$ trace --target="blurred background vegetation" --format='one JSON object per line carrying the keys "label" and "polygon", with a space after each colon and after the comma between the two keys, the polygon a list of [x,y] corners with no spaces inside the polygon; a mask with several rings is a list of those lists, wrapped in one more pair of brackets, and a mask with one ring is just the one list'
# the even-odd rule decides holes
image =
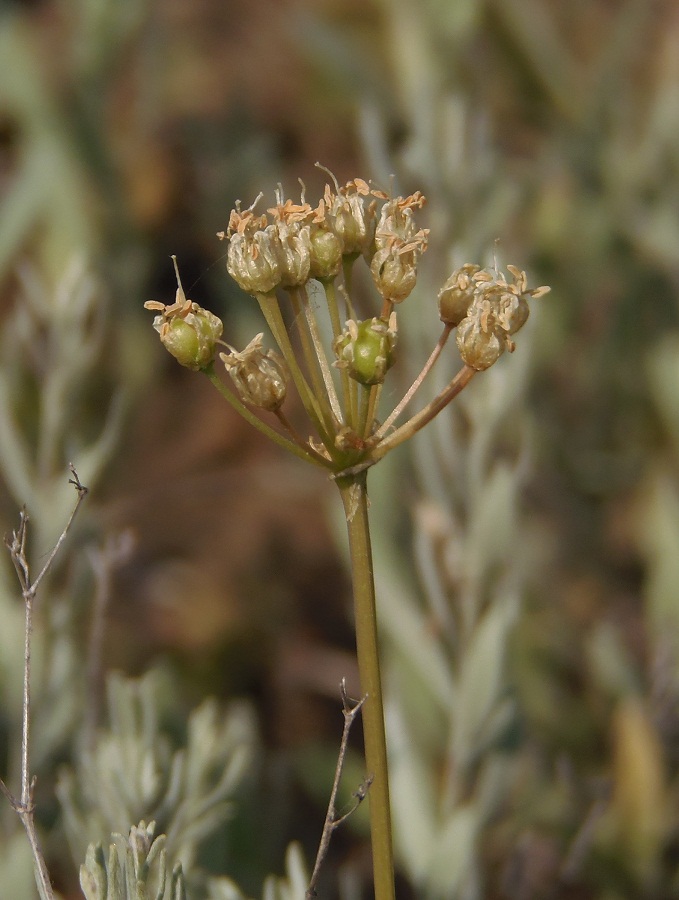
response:
{"label": "blurred background vegetation", "polygon": [[[224,318],[226,340],[240,347],[260,328],[255,310],[226,275],[220,232],[237,197],[248,206],[261,189],[269,200],[278,181],[294,196],[301,176],[310,200],[323,189],[317,159],[344,181],[357,176],[427,195],[426,224],[432,232],[417,291],[404,306],[400,365],[403,388],[437,338],[436,291],[456,264],[511,262],[553,289],[535,312],[531,337],[461,397],[457,408],[373,473],[372,490],[388,689],[401,898],[679,898],[679,6],[667,0],[191,0],[3,0],[0,4],[0,519],[8,532],[25,502],[33,521],[33,553],[44,557],[58,535],[71,504],[65,465],[72,460],[92,494],[69,549],[44,592],[36,641],[34,760],[40,818],[54,880],[64,898],[78,897],[77,872],[88,845],[157,815],[172,857],[194,871],[192,897],[236,897],[236,888],[207,878],[223,874],[257,897],[266,873],[283,871],[287,843],[298,838],[310,863],[320,832],[341,726],[338,681],[355,676],[348,581],[332,486],[264,442],[226,408],[206,380],[180,368],[159,346],[141,303],[175,296],[169,254],[177,254],[187,295]],[[6,559],[0,581],[0,770],[16,778],[23,609]],[[366,820],[359,815],[334,839],[323,896],[367,897]],[[179,781],[133,791],[118,811],[102,808],[145,754],[114,765],[108,746],[153,748],[154,772],[169,772],[177,749],[200,761]],[[11,809],[0,811],[0,897],[35,897],[23,835]],[[363,777],[357,734],[346,791]],[[203,705],[206,696],[217,697],[224,719]],[[143,681],[104,680],[114,670]]]}

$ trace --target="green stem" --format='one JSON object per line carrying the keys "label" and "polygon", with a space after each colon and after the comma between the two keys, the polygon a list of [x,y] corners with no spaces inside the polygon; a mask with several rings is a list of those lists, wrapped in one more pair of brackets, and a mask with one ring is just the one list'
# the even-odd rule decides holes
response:
{"label": "green stem", "polygon": [[373,464],[384,457],[391,450],[410,438],[427,424],[467,386],[477,371],[465,364],[446,387],[423,409],[386,438],[380,442],[370,456]]}
{"label": "green stem", "polygon": [[343,415],[335,387],[330,366],[324,349],[317,320],[307,294],[306,287],[302,287],[299,291],[303,304],[309,330],[322,374],[331,407],[338,423],[344,423]]}
{"label": "green stem", "polygon": [[370,821],[375,900],[394,900],[395,895],[387,757],[378,645],[374,579],[368,513],[368,501],[366,481],[367,471],[344,477],[337,480],[343,502],[346,518],[351,559],[357,651],[361,690],[367,697],[362,713],[367,774],[374,777],[369,792]]}
{"label": "green stem", "polygon": [[[291,302],[297,323],[305,361],[311,378],[315,396],[323,399],[323,408],[327,407],[326,398],[335,421],[340,425],[343,421],[342,414],[317,326],[313,311],[309,302],[305,287],[289,290]],[[306,324],[306,330],[301,321],[303,314]]]}
{"label": "green stem", "polygon": [[241,416],[258,430],[281,447],[304,460],[328,468],[329,464],[321,455],[315,452],[311,448],[307,449],[288,439],[274,429],[267,425],[253,413],[230,391],[226,387],[215,373],[213,363],[206,368],[202,370],[219,392]]}
{"label": "green stem", "polygon": [[289,368],[294,383],[307,413],[314,423],[321,439],[326,446],[333,446],[330,436],[331,429],[327,427],[327,420],[331,415],[330,410],[323,411],[315,394],[309,386],[297,362],[297,358],[289,338],[287,331],[280,309],[277,298],[271,294],[258,294],[257,299],[268,326]]}
{"label": "green stem", "polygon": [[403,398],[395,408],[377,432],[378,438],[386,435],[394,421],[398,418],[405,407],[410,401],[430,371],[440,355],[451,333],[452,327],[446,323],[440,338],[422,370]]}
{"label": "green stem", "polygon": [[[342,330],[334,282],[333,280],[327,280],[322,282],[325,291],[330,319],[333,333],[333,337],[335,341],[340,337]],[[350,388],[348,371],[344,368],[339,368],[345,409],[349,407]],[[352,425],[350,417],[349,424]]]}
{"label": "green stem", "polygon": [[370,408],[371,404],[370,403],[372,388],[361,385],[359,390],[360,392],[360,402],[358,416],[358,421],[356,427],[357,434],[363,436],[366,431]]}
{"label": "green stem", "polygon": [[381,383],[370,387],[368,401],[368,405],[366,417],[361,434],[363,438],[369,438],[372,434],[375,421],[375,417],[378,404],[383,386]]}

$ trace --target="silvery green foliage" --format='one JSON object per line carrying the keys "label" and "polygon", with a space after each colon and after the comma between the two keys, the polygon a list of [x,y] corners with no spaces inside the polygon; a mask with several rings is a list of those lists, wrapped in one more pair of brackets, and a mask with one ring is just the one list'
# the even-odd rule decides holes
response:
{"label": "silvery green foliage", "polygon": [[[26,505],[33,521],[39,546],[48,546],[63,526],[64,514],[71,508],[73,490],[66,476],[68,459],[75,459],[82,482],[92,489],[116,446],[122,422],[122,384],[109,404],[93,404],[87,394],[88,382],[94,373],[116,377],[123,373],[102,372],[102,353],[111,336],[103,290],[82,259],[75,256],[66,262],[55,284],[45,283],[33,268],[26,266],[19,271],[22,293],[2,331],[2,367],[0,371],[0,472],[18,506]],[[81,403],[93,420],[84,423]],[[28,402],[36,394],[38,403]]]}
{"label": "silvery green foliage", "polygon": [[[67,462],[77,458],[79,475],[87,486],[93,489],[119,438],[122,416],[124,387],[116,390],[112,402],[88,403],[88,391],[95,371],[102,377],[102,355],[108,335],[108,317],[101,287],[81,258],[73,257],[66,261],[52,283],[42,278],[33,267],[24,266],[17,272],[22,290],[17,303],[4,322],[0,341],[0,478],[19,507],[25,506],[30,517],[31,543],[44,552],[54,544],[74,504],[73,486],[69,484]],[[82,684],[82,654],[76,653],[74,639],[76,605],[81,599],[76,588],[66,583],[60,591],[54,590],[52,576],[47,575],[37,599],[45,613],[33,639],[32,766],[37,773],[50,766],[54,755],[69,741],[83,701],[74,685]],[[23,629],[23,609],[13,601],[18,588],[9,581],[6,589],[0,589],[0,612],[3,624],[0,656],[7,671],[0,670],[0,706],[10,712],[10,720],[20,721],[23,641],[17,637]],[[19,746],[17,736],[10,735],[10,746]],[[91,422],[84,413],[86,407],[91,414]]]}
{"label": "silvery green foliage", "polygon": [[81,860],[89,842],[106,842],[110,833],[127,833],[131,822],[154,820],[166,835],[164,848],[172,865],[180,861],[186,872],[192,867],[199,844],[227,817],[232,799],[256,751],[252,715],[244,705],[234,705],[223,713],[212,699],[205,702],[189,715],[184,746],[178,749],[163,724],[165,705],[172,699],[164,695],[161,675],[152,671],[138,681],[113,674],[108,681],[109,726],[97,734],[93,746],[80,750],[75,770],[63,771],[56,790],[63,809],[66,832],[75,860]]}
{"label": "silvery green foliage", "polygon": [[[81,257],[71,256],[57,259],[51,272],[24,265],[17,272],[21,290],[17,303],[4,320],[0,340],[0,479],[19,507],[25,505],[30,519],[30,544],[44,556],[33,560],[35,574],[66,523],[76,498],[68,479],[67,460],[77,459],[79,473],[88,487],[94,487],[117,442],[121,424],[123,386],[113,392],[114,400],[92,403],[90,393],[95,369],[98,379],[106,376],[101,357],[109,335],[108,316],[101,288]],[[83,602],[75,577],[56,575],[63,560],[58,558],[54,567],[42,581],[37,600],[41,614],[32,638],[31,769],[39,777],[49,771],[70,743],[82,711],[83,655],[74,639]],[[18,764],[22,697],[24,610],[16,580],[7,578],[0,587],[0,707],[8,724],[9,768],[15,776],[10,788],[17,791]],[[0,856],[0,885],[12,884],[13,897],[35,896],[34,872],[17,868],[20,855]],[[8,847],[15,839],[7,826],[1,843]],[[13,824],[20,839],[27,840],[17,816]],[[3,532],[15,525],[6,522]]]}
{"label": "silvery green foliage", "polygon": [[[8,829],[3,829],[3,835],[0,841],[0,896],[5,897],[7,886],[12,885],[12,900],[36,900],[37,892],[32,851],[24,830],[20,825],[10,834]],[[7,801],[2,798],[3,803]]]}
{"label": "silvery green foliage", "polygon": [[[385,459],[372,475],[373,491],[382,500],[371,509],[381,625],[388,665],[386,710],[390,760],[392,810],[397,858],[423,900],[480,900],[484,895],[480,845],[486,825],[500,807],[509,783],[510,756],[501,747],[514,721],[514,707],[506,671],[508,642],[519,610],[529,540],[518,517],[520,491],[526,466],[530,421],[521,411],[531,362],[530,345],[516,353],[482,374],[412,442],[412,464],[415,468],[413,536],[417,573],[409,572],[392,523],[399,521],[399,507],[384,502],[386,496],[399,500],[397,462]],[[448,64],[435,49],[441,27],[463,43],[481,5],[475,0],[463,4],[469,15],[415,8],[405,0],[382,4],[398,70],[396,104],[409,126],[409,139],[396,166],[388,151],[381,111],[366,105],[361,125],[373,172],[395,171],[424,188],[438,233],[449,234],[450,258],[436,258],[431,252],[418,281],[414,304],[404,304],[402,330],[423,360],[437,334],[420,311],[433,305],[440,284],[452,270],[471,259],[487,257],[516,207],[517,189],[499,178],[493,147],[484,137],[481,119],[451,79],[439,77]],[[402,67],[399,38],[406,34],[418,65]],[[448,374],[437,366],[429,377],[434,392],[444,386]],[[526,327],[527,345],[535,322]]]}
{"label": "silvery green foliage", "polygon": [[420,587],[411,594],[403,590],[396,560],[381,591],[390,609],[384,629],[390,637],[388,724],[391,751],[392,800],[396,844],[401,861],[423,898],[481,898],[484,894],[480,875],[479,846],[483,830],[505,797],[510,759],[500,748],[514,720],[514,706],[506,672],[508,641],[518,613],[525,561],[517,509],[526,457],[519,402],[524,391],[527,353],[511,358],[511,378],[500,366],[482,375],[420,439],[415,465],[422,495],[415,505],[414,537]]}
{"label": "silvery green foliage", "polygon": [[154,838],[155,824],[142,822],[132,827],[127,838],[121,834],[113,834],[106,853],[101,844],[91,844],[87,850],[86,863],[80,867],[80,883],[86,900],[187,900],[187,897],[181,865],[177,865],[170,871],[167,855],[165,834]]}
{"label": "silvery green foliage", "polygon": [[[304,900],[309,878],[300,846],[294,842],[288,848],[286,855],[286,873],[284,877],[268,876],[263,887],[262,900]],[[207,900],[246,900],[245,896],[231,880],[227,878],[210,879],[208,887],[208,893]]]}
{"label": "silvery green foliage", "polygon": [[[499,809],[508,786],[511,758],[501,747],[514,721],[514,707],[506,672],[508,642],[518,613],[529,540],[521,535],[518,508],[529,443],[529,421],[521,409],[531,363],[530,345],[474,379],[473,383],[411,444],[418,485],[413,490],[416,580],[394,550],[398,540],[391,523],[398,521],[398,510],[380,502],[371,510],[381,619],[388,660],[386,717],[390,750],[391,794],[397,858],[424,900],[480,900],[484,895],[479,847],[487,823]],[[418,282],[416,302],[403,308],[403,332],[423,355],[436,337],[420,309],[433,304],[439,285],[452,269],[490,250],[517,202],[511,186],[498,181],[492,146],[483,140],[478,118],[449,80],[437,77],[441,59],[429,49],[440,22],[401,0],[383,6],[392,36],[409,33],[412,47],[419,48],[418,65],[399,71],[401,112],[409,123],[411,138],[401,161],[402,172],[426,187],[431,217],[455,249],[450,258],[430,258]],[[374,167],[394,166],[388,158],[379,111],[366,108],[362,124],[364,137]],[[396,497],[394,461],[385,460],[372,477],[376,494]],[[461,37],[472,20],[447,23]],[[434,369],[431,387],[441,389],[445,373]],[[420,109],[418,97],[428,96],[427,110]]]}

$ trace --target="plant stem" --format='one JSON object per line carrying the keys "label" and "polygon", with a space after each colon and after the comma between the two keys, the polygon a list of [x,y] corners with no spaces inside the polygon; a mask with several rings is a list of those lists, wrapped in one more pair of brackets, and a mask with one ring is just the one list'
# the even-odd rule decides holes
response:
{"label": "plant stem", "polygon": [[[333,339],[336,341],[340,336],[342,332],[334,280],[329,279],[322,282],[325,292],[333,334]],[[345,410],[349,409],[350,385],[350,381],[346,368],[339,368]],[[349,424],[352,424],[350,419]]]}
{"label": "plant stem", "polygon": [[366,770],[373,780],[369,793],[370,820],[375,900],[394,900],[395,895],[387,757],[378,645],[374,578],[368,514],[367,471],[337,479],[345,511],[350,551],[354,600],[357,652],[362,694],[367,695],[362,713],[364,736]]}
{"label": "plant stem", "polygon": [[327,467],[327,462],[317,453],[310,448],[306,448],[302,445],[298,445],[266,424],[253,413],[230,391],[225,386],[214,370],[215,365],[211,364],[202,370],[220,393],[242,417],[262,433],[284,449],[309,462]]}
{"label": "plant stem", "polygon": [[331,369],[326,355],[317,320],[312,306],[309,299],[306,287],[302,287],[290,292],[292,296],[297,296],[305,315],[308,330],[326,391],[327,397],[336,420],[341,425],[344,421],[342,409],[340,405],[332,375]]}
{"label": "plant stem", "polygon": [[354,794],[355,804],[345,813],[338,815],[336,808],[336,801],[348,746],[349,734],[353,723],[360,711],[365,700],[365,696],[358,701],[350,702],[346,692],[346,683],[343,677],[341,684],[341,692],[343,704],[344,726],[336,768],[324,825],[314,867],[305,896],[305,900],[309,900],[317,896],[315,888],[323,862],[327,853],[332,835],[337,827],[353,813],[366,796],[371,783],[371,779],[367,779]]}
{"label": "plant stem", "polygon": [[380,460],[391,450],[410,438],[427,424],[449,403],[465,388],[478,371],[465,364],[444,389],[425,407],[404,424],[386,438],[380,441],[376,448],[371,454],[372,465]]}
{"label": "plant stem", "polygon": [[31,641],[33,630],[33,604],[39,585],[52,565],[59,549],[65,540],[75,517],[88,491],[80,481],[72,462],[68,467],[72,477],[68,480],[76,489],[78,497],[70,516],[60,536],[36,579],[32,581],[27,554],[27,539],[28,517],[24,508],[20,514],[20,523],[18,529],[4,539],[19,581],[25,605],[24,658],[24,672],[22,702],[21,769],[21,789],[19,798],[14,795],[0,778],[0,789],[20,818],[25,830],[32,850],[36,882],[41,900],[55,900],[49,874],[40,844],[34,818],[33,792],[35,779],[30,776],[30,756],[29,751],[31,711]]}
{"label": "plant stem", "polygon": [[410,401],[430,371],[440,355],[450,335],[452,328],[450,325],[445,325],[441,336],[435,347],[420,373],[403,398],[395,408],[377,432],[377,436],[381,437],[386,435],[394,421],[398,418],[405,407]]}
{"label": "plant stem", "polygon": [[284,322],[276,296],[269,294],[258,294],[257,299],[268,326],[289,368],[291,376],[307,414],[315,424],[319,434],[324,443],[328,442],[332,424],[332,414],[330,408],[322,409],[320,402],[324,397],[323,392],[318,397],[310,388],[299,365]]}

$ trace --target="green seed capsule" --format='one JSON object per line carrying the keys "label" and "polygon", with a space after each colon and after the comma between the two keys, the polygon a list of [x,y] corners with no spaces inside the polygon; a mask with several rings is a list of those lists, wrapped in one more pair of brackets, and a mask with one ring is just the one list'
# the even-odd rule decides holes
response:
{"label": "green seed capsule", "polygon": [[396,319],[393,314],[389,321],[378,318],[367,319],[357,323],[352,320],[347,321],[347,331],[335,342],[335,349],[338,359],[337,365],[347,369],[350,376],[361,384],[370,385],[383,383],[387,372],[395,360],[396,332]]}

